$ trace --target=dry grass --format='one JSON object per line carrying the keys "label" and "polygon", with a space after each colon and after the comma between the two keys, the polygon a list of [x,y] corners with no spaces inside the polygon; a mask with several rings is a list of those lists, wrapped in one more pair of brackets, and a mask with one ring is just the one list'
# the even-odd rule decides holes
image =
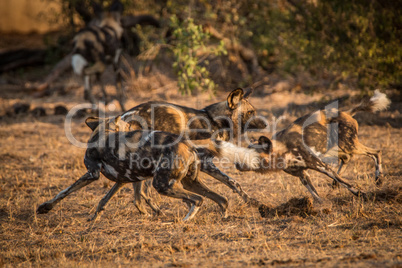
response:
{"label": "dry grass", "polygon": [[[402,155],[399,145],[402,141],[401,127],[363,125],[359,130],[362,144],[376,148],[383,148],[385,183],[381,188],[376,188],[374,181],[374,165],[370,158],[356,157],[347,167],[343,176],[370,193],[370,200],[364,201],[354,197],[345,189],[332,190],[329,181],[321,175],[311,172],[313,182],[326,203],[319,205],[311,202],[309,194],[297,178],[281,173],[263,176],[255,173],[241,173],[233,169],[225,170],[229,175],[238,180],[250,195],[268,205],[263,219],[257,209],[246,206],[237,195],[218,182],[202,175],[208,185],[229,198],[229,218],[222,219],[215,204],[206,200],[196,219],[188,223],[180,222],[187,210],[182,202],[154,194],[165,215],[161,216],[141,216],[132,204],[133,192],[129,185],[121,190],[109,203],[99,219],[93,223],[87,221],[99,201],[113,184],[104,177],[64,200],[46,215],[37,215],[35,211],[39,204],[51,198],[61,190],[70,185],[86,172],[83,162],[84,149],[72,146],[65,136],[63,116],[49,116],[37,118],[27,115],[21,115],[16,117],[3,117],[0,122],[0,266],[142,266],[172,267],[281,265],[286,266],[402,266],[402,194],[401,171]],[[32,107],[41,105],[49,111],[58,103],[66,103],[69,108],[81,100],[83,92],[69,91],[65,95],[55,94],[44,99],[31,99],[23,93],[5,89],[0,105],[4,111],[15,102],[23,100],[31,102]],[[283,92],[268,96],[261,95],[250,99],[262,114],[270,117],[273,107],[284,108],[288,121],[293,120],[298,112],[286,110],[291,101],[298,100],[304,104],[321,99],[320,94],[310,97],[300,94],[295,97]],[[130,98],[129,106],[152,99],[166,99],[189,106],[189,98],[175,95],[174,90],[162,89],[150,90],[148,97],[143,91],[137,99]],[[74,135],[84,142],[91,132],[83,123],[83,119],[76,119],[73,128]],[[212,100],[205,96],[198,96],[191,99],[192,106],[200,108],[208,104],[226,98],[224,93]],[[378,114],[378,118],[391,118],[395,111]],[[170,83],[167,78],[160,78],[166,85]],[[138,96],[135,92],[130,92],[131,96]]]}

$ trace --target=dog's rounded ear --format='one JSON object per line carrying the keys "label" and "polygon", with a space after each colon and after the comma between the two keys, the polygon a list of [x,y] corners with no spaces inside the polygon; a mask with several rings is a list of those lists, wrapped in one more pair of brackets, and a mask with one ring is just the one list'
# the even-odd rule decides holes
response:
{"label": "dog's rounded ear", "polygon": [[89,128],[93,131],[100,125],[98,124],[100,124],[106,120],[104,118],[94,117],[88,117],[85,121],[85,122]]}
{"label": "dog's rounded ear", "polygon": [[270,139],[265,136],[260,136],[259,141],[258,139],[258,144],[261,145],[263,150],[268,153],[271,153],[273,149],[272,143]]}
{"label": "dog's rounded ear", "polygon": [[243,98],[244,93],[243,90],[244,89],[238,88],[234,90],[228,95],[227,101],[228,107],[233,110],[233,109],[237,108],[238,105]]}
{"label": "dog's rounded ear", "polygon": [[254,90],[251,86],[249,89],[248,87],[245,91],[245,93],[243,97],[245,99],[247,99],[253,92]]}

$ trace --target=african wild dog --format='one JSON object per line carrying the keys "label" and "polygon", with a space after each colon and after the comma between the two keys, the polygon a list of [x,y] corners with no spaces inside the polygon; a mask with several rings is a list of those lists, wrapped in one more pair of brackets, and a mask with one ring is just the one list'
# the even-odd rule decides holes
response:
{"label": "african wild dog", "polygon": [[[206,187],[198,177],[200,162],[196,151],[190,144],[183,140],[177,142],[178,136],[167,132],[144,130],[127,131],[130,126],[119,117],[103,121],[93,118],[88,118],[86,122],[93,132],[88,142],[88,148],[85,154],[84,162],[88,172],[69,187],[59,193],[51,200],[43,203],[37,208],[37,213],[47,213],[59,202],[70,194],[99,179],[101,173],[116,183],[99,203],[92,221],[96,218],[111,197],[126,183],[138,182],[153,176],[153,187],[161,194],[181,199],[189,205],[189,211],[184,220],[193,218],[203,201],[202,195],[216,202],[221,208],[225,216],[228,204],[227,199]],[[105,121],[113,126],[115,130],[105,127]],[[140,158],[141,164],[132,160]]]}
{"label": "african wild dog", "polygon": [[115,0],[111,5],[108,12],[100,12],[98,6],[95,10],[97,17],[92,24],[80,31],[74,38],[74,46],[72,54],[72,66],[75,73],[84,77],[84,98],[94,104],[95,100],[91,90],[91,76],[95,75],[97,80],[101,85],[101,89],[103,93],[105,103],[109,100],[104,86],[101,80],[101,74],[105,71],[107,64],[112,64],[114,69],[117,94],[121,108],[124,112],[123,90],[121,83],[121,76],[119,68],[120,57],[122,52],[121,45],[121,41],[123,30],[120,22],[120,18],[123,11],[123,5],[117,0]]}
{"label": "african wild dog", "polygon": [[[122,114],[121,119],[129,124],[130,130],[141,129],[158,130],[178,134],[187,139],[207,139],[209,138],[228,141],[235,139],[245,132],[246,128],[262,129],[267,125],[260,119],[256,118],[256,109],[249,103],[248,98],[252,92],[252,88],[244,92],[240,87],[232,91],[228,96],[226,101],[221,102],[210,105],[200,110],[181,106],[170,103],[153,101],[141,104]],[[207,154],[203,156],[203,163],[200,170],[213,177],[226,185],[241,196],[246,203],[252,204],[254,200],[249,197],[242,189],[240,184],[219,170],[211,161],[213,156]],[[146,191],[144,193],[142,182],[133,184],[135,198],[134,203],[140,212],[144,214],[147,213],[142,204],[142,196],[150,206],[151,200]]]}
{"label": "african wild dog", "polygon": [[[354,154],[366,155],[374,159],[376,168],[375,179],[378,186],[381,182],[382,169],[381,164],[381,154],[380,150],[372,149],[361,144],[358,139],[358,123],[353,117],[358,111],[374,112],[386,109],[390,103],[390,101],[385,94],[375,91],[374,96],[349,111],[343,112],[336,109],[318,111],[299,118],[286,128],[273,136],[273,143],[266,136],[261,136],[257,143],[250,144],[249,148],[254,150],[260,154],[257,167],[253,166],[237,164],[237,168],[243,171],[247,171],[251,170],[263,173],[282,170],[294,176],[297,176],[317,201],[321,200],[316,190],[312,184],[307,170],[311,169],[327,175],[335,181],[333,182],[339,183],[356,195],[364,194],[362,192],[343,180],[339,175],[345,163],[349,161]],[[338,173],[334,172],[324,161],[327,157],[336,157],[341,163]]]}

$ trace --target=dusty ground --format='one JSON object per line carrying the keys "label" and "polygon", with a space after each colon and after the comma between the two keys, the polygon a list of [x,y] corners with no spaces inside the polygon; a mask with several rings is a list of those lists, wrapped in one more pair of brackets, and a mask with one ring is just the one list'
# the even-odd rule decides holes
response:
{"label": "dusty ground", "polygon": [[[320,194],[326,201],[323,205],[311,204],[308,193],[297,178],[281,173],[266,175],[239,172],[233,169],[225,170],[229,175],[238,180],[249,194],[275,209],[267,218],[262,218],[258,210],[245,205],[238,196],[216,181],[202,175],[208,185],[228,198],[230,203],[228,218],[222,219],[215,204],[206,200],[195,220],[184,224],[181,220],[187,212],[183,202],[153,194],[166,215],[160,216],[141,216],[132,204],[133,190],[128,184],[109,203],[99,220],[93,223],[87,222],[99,201],[113,184],[104,177],[64,200],[46,215],[35,214],[37,206],[71,184],[86,172],[83,162],[84,149],[73,146],[66,138],[63,115],[53,115],[53,108],[60,103],[70,108],[80,103],[83,93],[78,80],[67,74],[58,84],[69,85],[43,98],[34,98],[19,86],[9,84],[5,78],[0,88],[0,201],[0,266],[138,266],[173,267],[222,266],[317,266],[402,267],[402,150],[402,127],[400,95],[390,92],[397,100],[389,111],[374,115],[358,115],[361,124],[359,138],[364,145],[383,149],[385,184],[378,189],[374,183],[374,164],[370,158],[355,157],[348,166],[343,176],[370,194],[370,201],[362,201],[343,189],[332,190],[329,181],[322,175],[311,172],[313,182]],[[327,94],[319,93],[312,95],[284,91],[270,94],[270,87],[259,87],[251,99],[260,114],[268,118],[285,116],[278,124],[279,129],[299,116],[335,98],[350,96],[340,104],[349,107],[360,100],[358,93],[342,89]],[[228,92],[221,92],[214,98],[202,94],[194,97],[184,97],[176,94],[174,81],[155,71],[153,75],[132,79],[128,93],[128,107],[153,99],[162,99],[197,108],[225,99]],[[27,114],[6,114],[14,103],[28,102],[32,109],[39,106],[45,108],[47,116],[37,117]],[[85,142],[91,131],[83,123],[85,117],[73,120],[72,131],[77,139]],[[34,79],[46,73],[47,69],[16,75],[20,79]],[[113,94],[115,89],[108,86],[108,91]],[[117,113],[108,109],[108,115]]]}

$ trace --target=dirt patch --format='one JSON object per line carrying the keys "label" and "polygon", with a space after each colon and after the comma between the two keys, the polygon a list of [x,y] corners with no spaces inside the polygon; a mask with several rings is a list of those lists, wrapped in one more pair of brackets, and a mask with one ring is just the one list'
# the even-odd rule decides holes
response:
{"label": "dirt patch", "polygon": [[[318,208],[314,207],[312,198],[308,197],[301,198],[292,198],[287,202],[276,207],[270,207],[266,205],[261,205],[258,209],[262,218],[268,218],[278,216],[285,216],[289,217],[292,216],[297,216],[306,217],[310,215],[317,215],[320,211]],[[330,209],[326,208],[322,210],[326,214],[330,213]]]}

